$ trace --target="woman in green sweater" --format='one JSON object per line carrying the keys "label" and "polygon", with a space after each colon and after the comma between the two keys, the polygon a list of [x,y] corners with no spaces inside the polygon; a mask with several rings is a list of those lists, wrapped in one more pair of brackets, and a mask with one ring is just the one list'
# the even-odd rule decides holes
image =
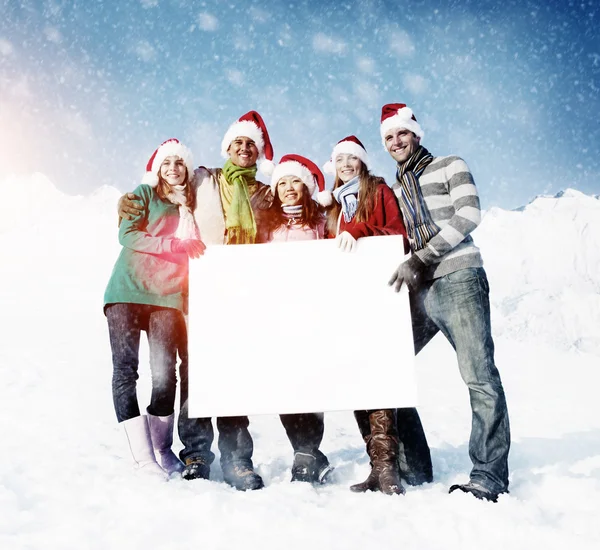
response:
{"label": "woman in green sweater", "polygon": [[[144,209],[132,220],[122,220],[119,229],[119,241],[123,247],[114,267],[104,297],[104,311],[108,322],[113,364],[112,392],[117,419],[124,427],[135,464],[142,471],[166,478],[171,474],[182,470],[183,466],[172,450],[178,338],[184,333],[188,291],[188,261],[201,255],[205,249],[193,216],[195,193],[193,182],[194,167],[190,150],[176,139],[169,139],[159,146],[148,162],[142,184],[135,189]],[[151,401],[146,414],[141,416],[136,391],[138,372],[140,332],[147,332],[152,383]],[[154,449],[158,453],[160,465],[156,460]]]}

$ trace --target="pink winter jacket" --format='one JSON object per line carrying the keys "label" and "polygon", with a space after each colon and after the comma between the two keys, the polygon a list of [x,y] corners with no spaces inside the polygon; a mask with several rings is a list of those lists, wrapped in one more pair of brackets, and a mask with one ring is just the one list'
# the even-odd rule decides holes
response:
{"label": "pink winter jacket", "polygon": [[323,220],[315,230],[307,226],[293,225],[283,225],[274,231],[273,231],[269,242],[283,242],[300,241],[324,239],[325,227],[325,220]]}

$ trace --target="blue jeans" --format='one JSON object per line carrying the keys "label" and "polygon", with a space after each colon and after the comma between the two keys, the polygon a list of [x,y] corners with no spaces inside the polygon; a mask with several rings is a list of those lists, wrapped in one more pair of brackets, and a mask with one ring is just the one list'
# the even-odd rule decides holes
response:
{"label": "blue jeans", "polygon": [[419,291],[411,295],[411,307],[415,352],[419,352],[438,331],[442,332],[456,351],[460,373],[469,390],[472,413],[472,424],[469,445],[469,453],[473,466],[470,476],[472,480],[495,492],[507,491],[508,485],[508,457],[510,445],[510,431],[508,413],[505,396],[499,373],[494,362],[494,345],[491,332],[489,294],[489,287],[484,268],[470,268],[460,270],[426,283]]}
{"label": "blue jeans", "polygon": [[176,309],[142,304],[124,303],[116,303],[106,307],[106,314],[112,351],[113,369],[112,388],[114,405],[118,421],[121,422],[140,415],[136,389],[136,382],[138,378],[140,331],[146,331],[148,339],[150,366],[152,381],[151,402],[146,412],[158,416],[167,416],[173,413],[177,381],[176,371],[177,339],[184,321],[182,313]]}
{"label": "blue jeans", "polygon": [[[189,381],[188,377],[189,363],[186,326],[180,333],[179,344],[181,388],[180,398],[181,406],[178,422],[178,431],[179,437],[184,447],[180,453],[180,459],[185,463],[187,459],[200,460],[208,465],[213,463],[215,456],[211,449],[214,438],[214,430],[211,418],[189,417]],[[219,433],[218,446],[221,456],[220,460],[222,467],[226,467],[237,464],[243,464],[252,468],[253,442],[249,429],[249,419],[245,415],[236,417],[218,417],[215,422]]]}

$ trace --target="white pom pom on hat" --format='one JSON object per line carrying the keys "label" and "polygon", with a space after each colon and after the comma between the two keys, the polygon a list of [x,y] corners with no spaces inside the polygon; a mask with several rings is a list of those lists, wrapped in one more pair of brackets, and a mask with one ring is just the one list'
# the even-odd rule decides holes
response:
{"label": "white pom pom on hat", "polygon": [[385,134],[390,130],[396,128],[406,129],[412,132],[421,139],[424,137],[424,133],[413,112],[406,104],[400,103],[387,104],[382,107],[380,130],[382,141],[385,148]]}
{"label": "white pom pom on hat", "polygon": [[147,163],[146,171],[142,179],[142,183],[155,187],[158,185],[158,173],[163,162],[168,156],[177,156],[183,160],[187,169],[189,178],[192,178],[194,171],[193,157],[191,151],[176,138],[170,138],[162,143],[154,152]]}
{"label": "white pom pom on hat", "polygon": [[276,166],[272,160],[268,160],[266,159],[258,163],[258,167],[260,171],[264,174],[268,176],[272,175],[276,167]]}

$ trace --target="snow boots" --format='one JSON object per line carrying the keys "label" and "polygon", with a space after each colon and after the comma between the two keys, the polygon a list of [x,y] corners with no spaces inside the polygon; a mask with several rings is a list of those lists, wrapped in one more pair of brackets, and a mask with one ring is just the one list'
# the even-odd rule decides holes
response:
{"label": "snow boots", "polygon": [[405,490],[401,483],[398,460],[399,445],[396,424],[396,409],[385,409],[372,411],[355,411],[355,415],[360,426],[362,416],[369,414],[370,433],[364,437],[368,453],[371,460],[371,471],[368,477],[364,482],[351,486],[350,490],[354,492],[379,491],[389,495],[396,494],[404,494]]}
{"label": "snow boots", "polygon": [[254,471],[251,460],[245,461],[222,463],[222,468],[224,480],[225,482],[236,489],[241,491],[252,490],[256,490],[264,488],[264,484],[262,478]]}
{"label": "snow boots", "polygon": [[294,454],[294,462],[292,468],[292,473],[291,482],[305,482],[319,484],[325,484],[331,481],[332,473],[334,469],[329,463],[326,456],[319,450],[317,450],[313,453],[298,451]]}
{"label": "snow boots", "polygon": [[182,463],[171,449],[173,442],[174,413],[168,416],[156,416],[148,413],[148,423],[154,450],[159,454],[159,464],[169,475],[182,472],[185,466]]}
{"label": "snow boots", "polygon": [[459,490],[466,493],[469,493],[476,497],[477,499],[484,500],[496,503],[498,498],[499,494],[478,483],[470,480],[467,484],[457,484],[450,486],[449,493]]}
{"label": "snow boots", "polygon": [[254,471],[252,462],[253,442],[248,429],[249,421],[247,417],[219,417],[216,422],[219,433],[218,446],[221,454],[220,458],[224,481],[236,489],[241,491],[262,489],[264,485],[262,478]]}
{"label": "snow boots", "polygon": [[156,460],[153,448],[148,420],[146,415],[141,415],[122,422],[133,458],[137,470],[166,480],[168,477],[167,473],[160,467]]}
{"label": "snow boots", "polygon": [[[413,408],[396,408],[396,426],[398,433],[399,444],[398,457],[401,478],[409,485],[415,486],[431,482],[433,478],[431,454],[417,409]],[[365,439],[371,432],[368,411],[356,411],[355,416],[361,435]]]}
{"label": "snow boots", "polygon": [[208,464],[201,458],[196,458],[192,457],[185,460],[185,466],[182,472],[182,477],[187,480],[199,479],[203,479],[208,480],[210,475],[210,464]]}
{"label": "snow boots", "polygon": [[280,419],[294,451],[291,482],[305,482],[323,484],[330,481],[333,468],[329,463],[327,458],[319,449],[324,434],[324,417],[323,413],[280,414]]}

